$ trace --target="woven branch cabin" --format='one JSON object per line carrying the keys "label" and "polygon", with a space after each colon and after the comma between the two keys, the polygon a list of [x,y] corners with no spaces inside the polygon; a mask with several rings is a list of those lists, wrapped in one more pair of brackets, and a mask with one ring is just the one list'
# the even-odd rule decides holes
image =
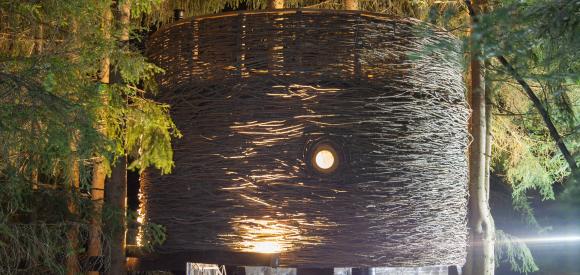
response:
{"label": "woven branch cabin", "polygon": [[[413,19],[396,18],[368,12],[299,9],[234,12],[179,20],[157,31],[148,42],[147,55],[166,72],[161,76],[159,100],[171,104],[171,115],[184,137],[174,141],[174,172],[165,176],[154,170],[147,170],[141,177],[141,213],[147,221],[166,227],[167,241],[152,254],[141,259],[141,266],[187,262],[238,266],[279,267],[293,275],[313,268],[345,273],[373,269],[376,274],[448,274],[448,266],[463,266],[466,256],[468,108],[466,104],[459,43],[447,32]],[[259,268],[246,268],[246,273],[261,272]],[[416,273],[387,273],[408,271]]]}

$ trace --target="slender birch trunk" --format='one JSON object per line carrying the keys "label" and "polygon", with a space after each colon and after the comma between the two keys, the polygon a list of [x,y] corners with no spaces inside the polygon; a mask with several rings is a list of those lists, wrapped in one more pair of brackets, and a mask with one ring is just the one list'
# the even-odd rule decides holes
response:
{"label": "slender birch trunk", "polygon": [[470,149],[470,171],[469,194],[470,194],[469,209],[470,241],[469,252],[465,270],[465,275],[493,275],[495,267],[494,242],[495,240],[495,229],[489,206],[489,160],[487,156],[491,153],[488,141],[491,142],[491,138],[488,136],[489,132],[487,128],[489,122],[488,115],[486,111],[486,91],[484,78],[485,70],[479,59],[481,54],[473,39],[471,42],[471,106],[472,110],[471,125],[471,132],[473,139]]}
{"label": "slender birch trunk", "polygon": [[[485,152],[486,161],[485,165],[486,169],[486,176],[485,180],[487,189],[487,198],[489,202],[490,190],[490,185],[491,167],[492,145],[493,141],[492,130],[491,126],[493,117],[492,108],[493,104],[494,88],[492,87],[492,83],[489,77],[484,77],[485,81],[485,88],[486,122],[486,154]],[[489,62],[486,61],[484,65],[487,70],[490,66]],[[493,219],[490,221],[494,223]]]}

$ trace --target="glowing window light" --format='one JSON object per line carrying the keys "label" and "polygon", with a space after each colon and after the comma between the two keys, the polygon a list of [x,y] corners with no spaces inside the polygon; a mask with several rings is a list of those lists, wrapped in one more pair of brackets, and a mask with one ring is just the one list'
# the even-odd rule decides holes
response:
{"label": "glowing window light", "polygon": [[313,167],[319,172],[325,174],[329,174],[333,172],[338,168],[340,160],[338,153],[332,145],[328,143],[323,143],[317,145],[312,152],[310,162]]}
{"label": "glowing window light", "polygon": [[315,161],[317,166],[323,169],[328,169],[332,167],[335,161],[334,156],[332,152],[328,150],[322,150],[318,151],[315,157]]}

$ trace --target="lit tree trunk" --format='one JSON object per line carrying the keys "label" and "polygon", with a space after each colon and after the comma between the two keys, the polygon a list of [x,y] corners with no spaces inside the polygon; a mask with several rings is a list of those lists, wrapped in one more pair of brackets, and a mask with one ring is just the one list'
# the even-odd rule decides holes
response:
{"label": "lit tree trunk", "polygon": [[[91,187],[91,196],[93,204],[93,210],[89,234],[88,255],[90,257],[102,256],[101,234],[102,230],[102,212],[104,200],[104,193],[106,174],[106,170],[103,157],[101,156],[96,156],[93,168]],[[106,56],[101,63],[101,71],[99,76],[101,84],[109,84],[110,76],[110,60],[108,56]],[[105,38],[110,38],[110,29],[112,17],[112,12],[107,8],[103,17],[103,26]],[[104,123],[100,123],[99,130],[102,134],[106,134]],[[97,275],[100,273],[95,271],[89,271],[88,275]],[[105,104],[107,104],[106,99],[103,99]]]}
{"label": "lit tree trunk", "polygon": [[493,275],[495,267],[494,250],[495,229],[489,206],[489,169],[488,148],[490,148],[487,143],[488,137],[487,123],[489,122],[486,113],[486,93],[484,77],[484,69],[478,58],[482,54],[472,38],[471,45],[471,106],[472,110],[471,125],[471,132],[473,139],[471,144],[469,165],[470,171],[469,192],[470,196],[469,206],[470,218],[469,216],[470,236],[469,252],[465,270],[465,275]]}
{"label": "lit tree trunk", "polygon": [[111,227],[111,231],[110,264],[111,264],[109,272],[107,274],[115,275],[126,274],[125,240],[126,224],[126,194],[127,174],[126,157],[123,156],[119,158],[112,169],[111,177],[106,186],[106,199],[107,203],[115,212],[115,218]]}
{"label": "lit tree trunk", "polygon": [[[104,199],[104,192],[106,173],[103,162],[103,158],[100,156],[97,158],[93,168],[91,194],[93,205],[93,212],[92,214],[89,234],[88,257],[94,257],[101,256],[102,252],[101,243],[102,221],[102,211]],[[97,275],[100,273],[95,271],[89,271],[88,275]]]}
{"label": "lit tree trunk", "polygon": [[[117,215],[112,228],[110,256],[111,264],[108,274],[115,275],[126,274],[125,237],[126,239],[126,205],[127,183],[127,163],[126,156],[121,156],[113,166],[111,177],[106,186],[105,195],[107,203]],[[115,15],[115,21],[119,24],[121,31],[119,38],[119,42],[125,44],[129,42],[130,20],[130,12],[131,4],[129,0],[125,0],[116,7]],[[122,84],[122,79],[119,72],[117,71],[112,73],[111,78],[112,83]]]}
{"label": "lit tree trunk", "polygon": [[[44,32],[43,25],[39,24],[36,31],[35,40],[35,53],[39,55],[44,51]],[[32,187],[33,191],[38,189],[39,177],[39,169],[37,165],[33,170],[31,174]],[[33,128],[34,126],[36,130],[36,125],[32,125]],[[32,214],[36,215],[36,211]],[[35,160],[39,160],[36,157]]]}
{"label": "lit tree trunk", "polygon": [[283,9],[284,7],[284,0],[269,0],[268,5],[268,9]]}
{"label": "lit tree trunk", "polygon": [[[78,215],[78,203],[77,201],[80,184],[80,174],[78,156],[77,154],[78,140],[79,135],[77,130],[75,130],[69,146],[70,146],[71,153],[69,161],[70,173],[67,188],[68,193],[67,198],[67,207],[72,221],[69,222],[66,235],[69,243],[68,253],[66,260],[66,271],[67,275],[75,275],[80,273],[80,268],[77,254],[79,250],[79,228],[76,218]],[[43,29],[41,24],[38,28],[37,46],[36,51],[40,54],[43,50]],[[71,25],[71,31],[74,43],[78,43],[76,37],[78,36],[77,29],[77,23],[74,19]]]}
{"label": "lit tree trunk", "polygon": [[[67,201],[67,206],[71,217],[76,217],[78,214],[77,198],[80,185],[80,175],[78,158],[77,153],[77,141],[73,140],[71,143],[71,149],[72,153],[70,167],[71,165],[71,172],[68,189],[69,193]],[[80,273],[79,261],[77,256],[79,245],[78,237],[79,231],[78,233],[79,228],[75,220],[69,225],[70,227],[67,231],[67,238],[69,241],[69,254],[67,258],[67,275],[75,275]],[[76,138],[79,135],[76,135],[72,138]]]}
{"label": "lit tree trunk", "polygon": [[[492,83],[489,77],[484,77],[485,81],[485,93],[486,129],[486,154],[485,152],[486,161],[485,165],[486,169],[486,176],[485,180],[487,188],[487,198],[489,202],[490,189],[489,191],[491,181],[490,183],[491,169],[492,143],[493,141],[492,130],[491,126],[493,117],[492,108],[493,104],[494,88],[492,87]],[[484,66],[487,70],[490,66],[489,62],[486,61]],[[494,224],[493,218],[491,221]]]}
{"label": "lit tree trunk", "polygon": [[358,0],[344,0],[345,8],[347,10],[358,10],[359,8],[358,4]]}

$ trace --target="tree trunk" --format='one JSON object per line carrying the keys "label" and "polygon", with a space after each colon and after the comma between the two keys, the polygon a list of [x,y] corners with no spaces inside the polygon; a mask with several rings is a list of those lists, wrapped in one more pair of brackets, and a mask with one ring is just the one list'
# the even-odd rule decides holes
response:
{"label": "tree trunk", "polygon": [[[91,196],[93,205],[93,210],[89,233],[88,256],[93,257],[102,256],[102,251],[101,239],[102,231],[102,212],[104,201],[104,193],[106,173],[105,167],[103,161],[103,157],[99,155],[96,159],[93,169],[91,192]],[[89,271],[88,275],[97,275],[100,273],[95,271]]]}
{"label": "tree trunk", "polygon": [[268,3],[268,9],[283,9],[284,7],[284,0],[269,0]]}
{"label": "tree trunk", "polygon": [[358,10],[359,8],[358,4],[358,0],[344,0],[345,8],[347,10]]}
{"label": "tree trunk", "polygon": [[[127,183],[127,160],[126,155],[118,158],[112,169],[111,177],[106,185],[105,198],[107,203],[115,213],[116,218],[111,229],[111,236],[110,257],[111,265],[108,274],[113,275],[127,274],[126,267],[125,245],[126,231],[126,205]],[[131,5],[130,1],[126,0],[116,7],[115,14],[115,20],[119,25],[122,30],[118,39],[120,43],[126,44],[129,40],[130,25],[130,11]],[[123,84],[123,81],[119,72],[117,71],[111,73],[111,83]]]}
{"label": "tree trunk", "polygon": [[[80,185],[80,173],[78,156],[77,151],[79,134],[77,129],[75,132],[70,143],[71,154],[70,159],[70,167],[71,169],[68,189],[69,193],[67,201],[67,205],[70,215],[73,220],[70,224],[67,233],[67,238],[69,241],[69,254],[67,258],[67,275],[75,275],[80,273],[80,267],[77,254],[79,250],[79,227],[77,222],[78,212],[78,197]],[[43,51],[43,31],[42,26],[39,26],[39,34],[40,38],[36,40],[39,41],[37,50],[39,53]],[[79,43],[76,41],[77,33],[77,22],[73,20],[71,28],[75,43]]]}
{"label": "tree trunk", "polygon": [[[71,149],[72,153],[71,160],[71,173],[69,183],[69,192],[67,206],[71,217],[75,218],[69,226],[70,226],[67,232],[67,238],[69,241],[69,254],[67,257],[67,275],[75,275],[80,273],[80,268],[77,253],[78,253],[79,243],[78,237],[79,231],[78,225],[75,217],[78,217],[78,206],[77,202],[78,192],[80,185],[80,173],[77,153],[77,141],[73,140],[71,143]],[[73,138],[76,138],[76,134]]]}
{"label": "tree trunk", "polygon": [[126,224],[126,206],[127,180],[127,174],[126,157],[120,157],[112,169],[111,177],[108,181],[106,187],[106,203],[111,207],[115,214],[115,218],[110,224],[111,239],[110,252],[110,268],[107,274],[116,275],[126,274],[125,240]]}
{"label": "tree trunk", "polygon": [[[486,169],[486,176],[485,180],[487,188],[487,198],[489,202],[490,186],[491,167],[492,145],[493,141],[492,130],[491,126],[493,117],[492,110],[493,102],[493,98],[495,90],[492,86],[492,83],[489,77],[484,77],[485,87],[484,85],[485,93],[485,97],[486,109],[485,107],[486,115],[486,150],[485,157],[486,161],[485,165]],[[489,68],[490,64],[486,61],[484,64],[485,69]],[[493,219],[490,221],[494,222]]]}
{"label": "tree trunk", "polygon": [[[87,253],[89,257],[96,257],[102,255],[101,235],[102,231],[102,212],[104,201],[104,195],[106,172],[103,156],[96,156],[94,164],[91,185],[91,197],[93,205],[93,210],[89,234],[89,241]],[[105,85],[110,83],[110,60],[108,56],[106,56],[101,63],[100,82]],[[107,9],[103,17],[103,26],[105,38],[110,38],[110,31],[112,16],[110,9]],[[99,130],[102,134],[106,134],[104,123],[100,123]],[[88,275],[97,275],[100,273],[96,271],[89,271]],[[104,106],[107,104],[107,100],[103,99]]]}
{"label": "tree trunk", "polygon": [[471,50],[471,106],[472,110],[471,125],[471,132],[473,139],[471,144],[470,151],[469,211],[470,241],[467,261],[465,271],[465,275],[493,275],[495,267],[494,243],[495,235],[495,229],[489,206],[489,166],[488,151],[490,146],[486,143],[488,134],[487,126],[488,120],[486,112],[486,93],[484,77],[484,69],[479,59],[480,53],[477,46],[472,39]]}

